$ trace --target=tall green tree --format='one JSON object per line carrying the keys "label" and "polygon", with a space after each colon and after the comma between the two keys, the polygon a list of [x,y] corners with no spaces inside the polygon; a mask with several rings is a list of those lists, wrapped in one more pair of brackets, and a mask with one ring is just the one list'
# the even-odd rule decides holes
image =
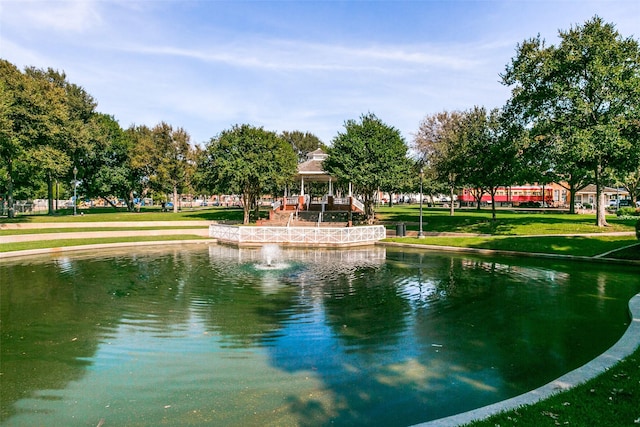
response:
{"label": "tall green tree", "polygon": [[213,193],[229,192],[241,195],[244,209],[244,223],[249,224],[251,208],[254,208],[254,215],[257,220],[259,213],[259,206],[258,201],[265,191],[272,191],[276,188],[281,188],[292,181],[297,170],[297,157],[291,145],[275,133],[246,124],[236,126],[222,132],[208,142],[198,164],[200,185]]}
{"label": "tall green tree", "polygon": [[35,163],[43,174],[47,185],[47,194],[49,215],[53,213],[53,181],[64,176],[71,180],[73,167],[78,167],[81,177],[84,173],[81,166],[82,156],[89,139],[88,124],[97,104],[91,95],[86,92],[82,87],[68,81],[65,73],[49,68],[45,70],[32,67],[27,67],[24,72],[30,77],[37,80],[53,96],[62,97],[55,100],[61,102],[61,110],[65,114],[63,118],[51,117],[55,124],[50,130],[50,135],[38,144],[47,148],[39,148],[34,154]]}
{"label": "tall green tree", "polygon": [[482,107],[475,107],[464,114],[460,130],[461,136],[465,141],[464,145],[468,147],[473,155],[468,157],[467,166],[463,172],[465,176],[464,181],[476,188],[482,188],[491,196],[492,219],[496,220],[496,210],[495,197],[499,188],[509,186],[516,182],[519,172],[521,150],[519,146],[519,140],[517,133],[510,131],[509,122],[505,120],[497,108],[487,113],[486,109]]}
{"label": "tall green tree", "polygon": [[315,135],[309,132],[303,132],[295,130],[297,131],[283,131],[280,136],[283,139],[291,145],[298,158],[299,163],[307,160],[307,154],[319,148],[326,150],[326,145]]}
{"label": "tall green tree", "polygon": [[640,157],[640,49],[637,41],[631,38],[623,38],[615,29],[613,24],[604,23],[600,17],[594,17],[583,25],[559,33],[560,45],[547,47],[540,36],[525,41],[517,47],[517,53],[502,76],[502,83],[512,87],[512,95],[506,108],[515,116],[519,117],[523,126],[531,130],[533,137],[549,138],[557,146],[555,150],[559,171],[570,173],[588,170],[597,189],[597,209],[596,222],[598,226],[606,226],[602,189],[614,172],[632,171],[637,168]]}
{"label": "tall green tree", "polygon": [[[470,148],[464,144],[469,141],[461,137],[461,132],[464,114],[458,111],[444,111],[425,117],[420,123],[418,132],[414,136],[413,147],[418,155],[420,164],[426,170],[425,175],[433,177],[435,181],[440,183],[448,189],[452,201],[453,200],[456,188],[462,184],[464,165],[469,159],[471,155]],[[454,216],[455,210],[454,203],[450,203],[450,215]]]}
{"label": "tall green tree", "polygon": [[132,141],[113,116],[102,113],[94,113],[87,124],[88,132],[88,139],[84,145],[82,155],[78,160],[83,173],[82,186],[85,194],[89,197],[99,197],[114,207],[113,196],[126,201],[128,210],[133,210],[133,194],[136,189],[136,181],[131,165],[131,155],[133,150]]}
{"label": "tall green tree", "polygon": [[64,90],[55,84],[47,75],[45,71],[28,67],[23,74],[12,64],[4,60],[0,60],[0,81],[6,96],[3,109],[3,121],[11,127],[4,128],[0,142],[0,153],[5,164],[9,211],[9,216],[13,218],[13,195],[17,171],[21,171],[24,179],[21,185],[35,187],[41,181],[47,182],[49,187],[50,213],[52,213],[52,183],[55,178],[62,177],[70,168],[71,160],[64,148],[65,125],[70,120]]}
{"label": "tall green tree", "polygon": [[162,121],[152,129],[153,151],[151,155],[151,164],[155,170],[155,175],[156,185],[161,189],[172,193],[174,202],[173,207],[174,212],[178,212],[178,194],[183,192],[184,188],[188,185],[190,178],[190,171],[189,162],[191,158],[190,136],[182,127],[174,130],[172,126]]}
{"label": "tall green tree", "polygon": [[379,189],[397,189],[403,184],[405,175],[410,167],[407,157],[408,148],[406,142],[397,129],[384,123],[371,112],[361,116],[359,121],[351,120],[346,121],[344,125],[346,131],[338,133],[329,149],[329,155],[324,163],[324,167],[330,175],[337,177],[341,182],[351,182],[356,192],[363,197],[365,214],[369,222],[373,221],[375,214],[374,207],[375,195]]}
{"label": "tall green tree", "polygon": [[155,190],[163,192],[161,183],[157,176],[155,164],[158,163],[152,130],[147,125],[132,125],[125,131],[130,147],[129,155],[130,179],[130,185],[132,189],[137,192],[140,197],[145,197]]}

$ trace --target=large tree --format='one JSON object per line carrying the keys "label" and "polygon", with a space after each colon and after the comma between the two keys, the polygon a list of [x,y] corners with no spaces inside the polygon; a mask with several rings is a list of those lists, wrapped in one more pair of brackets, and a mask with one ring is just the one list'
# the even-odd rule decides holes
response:
{"label": "large tree", "polygon": [[241,195],[244,209],[244,223],[249,224],[251,208],[254,208],[255,220],[259,215],[259,198],[267,191],[272,191],[276,188],[281,188],[292,181],[297,169],[297,158],[291,145],[273,132],[245,124],[233,126],[230,130],[225,130],[208,142],[198,162],[199,185],[212,192],[229,192]]}
{"label": "large tree", "polygon": [[131,157],[133,150],[132,139],[122,129],[114,117],[101,113],[94,113],[88,124],[88,139],[84,145],[81,156],[78,160],[83,173],[82,186],[84,191],[88,197],[99,197],[113,205],[112,195],[127,201],[128,210],[133,210],[133,193],[136,188],[134,172],[131,166]]}
{"label": "large tree", "polygon": [[[469,159],[470,153],[469,147],[464,145],[466,141],[461,136],[461,130],[464,114],[458,111],[444,111],[425,117],[420,123],[418,132],[414,135],[413,148],[418,153],[419,161],[429,176],[446,187],[449,191],[451,199],[453,202],[456,187],[460,185],[463,174],[464,164]],[[450,203],[450,215],[454,216],[455,210],[454,203]]]}
{"label": "large tree", "polygon": [[492,219],[496,219],[495,196],[499,188],[514,184],[520,172],[520,151],[518,133],[512,129],[499,110],[495,109],[487,113],[484,107],[475,107],[464,114],[459,130],[461,139],[463,139],[463,146],[468,147],[470,155],[465,163],[466,166],[462,172],[464,182],[473,187],[482,189],[491,195]]}
{"label": "large tree", "polygon": [[172,193],[174,202],[173,207],[174,213],[178,211],[178,192],[182,193],[184,188],[189,184],[190,176],[190,165],[191,155],[190,136],[182,127],[174,130],[172,126],[162,121],[152,129],[153,146],[151,156],[151,163],[155,170],[156,178],[156,183],[161,189]]}
{"label": "large tree", "polygon": [[293,131],[283,131],[280,136],[283,139],[291,145],[298,158],[299,163],[307,160],[307,154],[319,148],[326,150],[326,145],[315,135],[309,132]]}
{"label": "large tree", "polygon": [[343,182],[349,182],[354,186],[356,193],[361,194],[364,200],[365,214],[370,223],[374,218],[374,203],[376,192],[380,189],[391,189],[400,188],[410,167],[407,157],[407,144],[397,129],[384,123],[371,112],[361,116],[360,121],[348,120],[344,125],[346,131],[338,133],[329,149],[329,155],[323,164],[326,171]]}
{"label": "large tree", "polygon": [[519,116],[523,126],[530,129],[533,137],[548,138],[556,145],[557,163],[562,165],[562,172],[573,175],[572,171],[589,171],[597,189],[597,209],[596,222],[598,226],[606,225],[604,204],[601,196],[604,185],[610,180],[612,172],[622,173],[637,168],[640,154],[640,49],[637,41],[631,38],[623,38],[615,29],[614,25],[605,23],[597,16],[582,25],[559,33],[560,45],[547,47],[540,36],[525,41],[517,47],[517,53],[502,76],[503,83],[512,87],[512,96],[507,107],[511,114]]}
{"label": "large tree", "polygon": [[[65,148],[65,127],[69,122],[69,111],[64,90],[51,79],[46,71],[28,67],[23,74],[12,64],[4,60],[0,60],[0,85],[5,96],[2,109],[2,120],[8,127],[4,128],[0,137],[0,151],[6,172],[7,199],[9,206],[9,217],[13,217],[13,193],[18,172],[23,177],[22,186],[36,187],[43,180],[49,184],[49,199],[52,199],[52,182],[56,177],[60,177],[70,170],[71,160]],[[53,204],[49,202],[50,214]]]}
{"label": "large tree", "polygon": [[65,73],[49,68],[45,70],[32,67],[27,67],[24,72],[30,77],[37,80],[46,91],[51,92],[50,97],[62,96],[62,99],[55,99],[62,103],[60,114],[65,114],[59,118],[54,115],[52,119],[54,124],[50,130],[50,134],[41,141],[38,148],[33,154],[34,163],[43,175],[47,185],[47,194],[49,215],[53,213],[53,182],[59,178],[65,177],[70,180],[73,175],[72,171],[74,167],[79,167],[79,177],[85,173],[81,167],[83,153],[89,138],[88,124],[93,114],[97,104],[91,95],[86,92],[82,87],[68,81]]}

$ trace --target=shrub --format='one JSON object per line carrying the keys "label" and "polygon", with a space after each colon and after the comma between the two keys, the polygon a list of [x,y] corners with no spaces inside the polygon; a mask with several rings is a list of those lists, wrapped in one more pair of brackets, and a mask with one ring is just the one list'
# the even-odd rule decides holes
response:
{"label": "shrub", "polygon": [[619,216],[640,216],[640,210],[638,210],[632,207],[622,207],[616,211],[616,215]]}
{"label": "shrub", "polygon": [[640,239],[640,220],[638,220],[635,227],[636,231],[636,236],[639,241]]}

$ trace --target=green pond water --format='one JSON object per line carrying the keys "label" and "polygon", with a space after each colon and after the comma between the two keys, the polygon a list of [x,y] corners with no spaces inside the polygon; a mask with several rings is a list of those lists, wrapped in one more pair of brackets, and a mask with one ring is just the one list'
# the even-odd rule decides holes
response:
{"label": "green pond water", "polygon": [[639,268],[508,258],[485,258],[377,247],[343,250],[272,250],[268,267],[261,249],[240,249],[217,245],[198,244],[64,253],[0,261],[0,421],[3,426],[230,426],[411,425],[483,406],[533,389],[585,363],[615,343],[629,324],[627,301],[640,290]]}

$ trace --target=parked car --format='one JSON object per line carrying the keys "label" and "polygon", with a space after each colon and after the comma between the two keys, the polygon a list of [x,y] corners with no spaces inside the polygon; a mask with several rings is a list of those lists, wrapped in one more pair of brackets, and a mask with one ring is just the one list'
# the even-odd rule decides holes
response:
{"label": "parked car", "polygon": [[633,205],[632,200],[630,199],[621,199],[617,200],[610,200],[609,204],[609,208],[615,209],[623,207],[632,207]]}
{"label": "parked car", "polygon": [[519,205],[519,207],[530,208],[537,208],[541,206],[540,202],[532,201],[527,201],[525,202],[521,202]]}

